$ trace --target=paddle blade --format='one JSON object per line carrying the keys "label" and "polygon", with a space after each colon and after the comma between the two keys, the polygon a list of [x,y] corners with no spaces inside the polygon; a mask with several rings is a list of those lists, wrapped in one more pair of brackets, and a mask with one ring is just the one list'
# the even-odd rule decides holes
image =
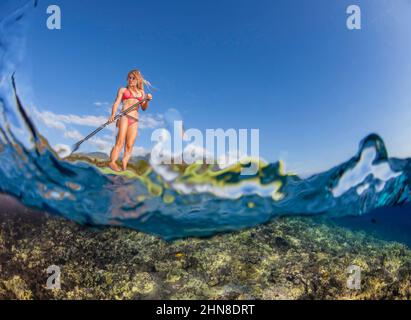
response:
{"label": "paddle blade", "polygon": [[78,150],[80,146],[83,141],[80,141],[76,143],[72,146],[70,155],[71,155]]}

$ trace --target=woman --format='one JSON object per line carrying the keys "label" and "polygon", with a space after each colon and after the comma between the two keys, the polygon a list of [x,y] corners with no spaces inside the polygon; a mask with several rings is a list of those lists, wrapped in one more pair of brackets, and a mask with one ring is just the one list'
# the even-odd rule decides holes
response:
{"label": "woman", "polygon": [[[126,115],[117,120],[118,133],[116,138],[116,142],[111,152],[109,167],[115,171],[120,171],[120,170],[116,162],[118,160],[120,152],[124,144],[124,153],[122,161],[122,169],[126,170],[128,162],[131,156],[138,131],[138,108],[137,108]],[[144,98],[144,84],[146,83],[139,70],[133,70],[128,73],[127,81],[128,83],[126,88],[120,88],[118,91],[117,97],[112,107],[112,112],[109,121],[113,122],[117,112],[118,107],[122,102],[122,110],[126,109],[140,101]],[[149,100],[141,104],[142,109],[145,111],[148,107],[148,101],[153,100],[151,94],[147,94],[146,98]]]}

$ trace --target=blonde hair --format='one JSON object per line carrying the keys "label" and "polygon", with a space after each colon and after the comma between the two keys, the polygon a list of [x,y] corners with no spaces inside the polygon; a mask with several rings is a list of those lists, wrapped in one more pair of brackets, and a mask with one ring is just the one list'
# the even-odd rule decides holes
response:
{"label": "blonde hair", "polygon": [[129,72],[127,76],[127,80],[132,74],[137,80],[137,89],[144,91],[144,86],[151,88],[152,86],[150,82],[146,80],[138,69],[134,69]]}

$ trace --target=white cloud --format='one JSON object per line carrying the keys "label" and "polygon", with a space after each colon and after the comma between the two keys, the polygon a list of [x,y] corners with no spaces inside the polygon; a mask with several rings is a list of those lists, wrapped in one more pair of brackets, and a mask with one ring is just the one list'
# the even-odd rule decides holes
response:
{"label": "white cloud", "polygon": [[43,124],[50,128],[58,129],[61,130],[65,130],[66,126],[61,121],[57,121],[57,120],[54,114],[48,111],[40,112],[36,109],[34,109],[33,114],[34,115],[36,119],[40,120]]}
{"label": "white cloud", "polygon": [[[100,138],[95,138],[88,141],[89,144],[96,146],[99,151],[105,153],[109,155],[114,144],[114,139],[108,140]],[[71,147],[65,144],[57,144],[51,147],[58,153],[60,157],[64,157],[68,156],[71,152]],[[135,156],[141,156],[145,155],[150,152],[150,151],[141,146],[133,147],[133,151],[132,155]]]}
{"label": "white cloud", "polygon": [[145,147],[137,146],[139,147],[134,147],[133,150],[132,155],[135,156],[140,156],[145,155],[151,151],[144,148]]}
{"label": "white cloud", "polygon": [[75,130],[68,130],[64,132],[64,137],[73,139],[78,140],[84,139],[83,138],[83,136],[79,131]]}
{"label": "white cloud", "polygon": [[55,150],[55,152],[61,157],[65,157],[69,155],[71,151],[71,147],[65,144],[57,144],[51,147]]}
{"label": "white cloud", "polygon": [[[87,142],[90,144],[96,147],[101,152],[103,152],[109,155],[113,147],[115,142],[115,138],[107,135],[106,135],[102,137],[94,137]],[[143,155],[147,154],[151,150],[148,150],[143,147],[139,146],[135,146],[133,149],[132,155],[136,156]],[[84,148],[86,150],[87,148],[88,147]]]}
{"label": "white cloud", "polygon": [[[88,126],[97,128],[108,120],[108,116],[98,116],[88,115],[80,116],[72,114],[57,114],[50,111],[41,111],[34,107],[32,109],[34,117],[48,127],[61,130],[66,130],[66,125],[73,125]],[[158,128],[164,126],[164,117],[161,115],[144,114],[140,114],[139,121],[139,129],[151,129]],[[106,127],[112,130],[115,130],[115,125]]]}
{"label": "white cloud", "polygon": [[157,128],[164,127],[165,123],[164,121],[164,117],[161,115],[144,114],[140,114],[139,121],[139,128],[144,129],[153,129]]}
{"label": "white cloud", "polygon": [[109,105],[109,102],[105,102],[97,101],[93,103],[94,105],[98,107],[107,106]]}
{"label": "white cloud", "polygon": [[[84,135],[74,128],[74,126],[86,126],[96,128],[107,121],[108,116],[96,116],[88,115],[80,116],[72,114],[57,114],[47,110],[42,111],[32,106],[31,110],[34,119],[40,122],[49,128],[56,129],[63,132],[63,137],[77,141],[83,139]],[[89,144],[89,147],[85,146],[85,150],[90,150],[96,148],[100,151],[109,154],[115,142],[115,134],[100,134],[99,136],[95,136],[86,142],[85,145]],[[140,114],[139,119],[139,129],[152,129],[164,126],[164,119],[162,115]],[[136,146],[133,150],[133,155],[137,156],[146,154],[150,151]],[[62,152],[71,148],[62,144],[56,144],[56,148],[62,149]],[[113,132],[117,130],[115,125],[113,124],[106,127]]]}
{"label": "white cloud", "polygon": [[98,127],[99,126],[107,121],[108,117],[102,116],[94,116],[90,115],[80,116],[71,114],[65,115],[67,114],[56,114],[50,111],[41,111],[34,107],[32,110],[35,118],[42,122],[48,127],[62,130],[66,130],[65,124],[79,125],[86,126]]}
{"label": "white cloud", "polygon": [[94,137],[89,140],[88,139],[88,143],[96,147],[99,151],[104,152],[107,154],[109,154],[114,144],[114,139],[106,139],[98,137]]}
{"label": "white cloud", "polygon": [[81,116],[70,114],[68,115],[55,115],[55,118],[59,121],[61,121],[68,124],[79,125],[97,127],[104,123],[108,120],[108,117],[104,116],[95,116],[89,115]]}

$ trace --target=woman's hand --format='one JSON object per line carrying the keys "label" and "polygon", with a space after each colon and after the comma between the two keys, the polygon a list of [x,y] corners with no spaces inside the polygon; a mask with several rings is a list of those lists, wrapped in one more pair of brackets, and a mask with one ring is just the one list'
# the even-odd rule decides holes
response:
{"label": "woman's hand", "polygon": [[149,100],[150,101],[152,100],[152,96],[151,94],[147,94],[146,97],[147,100],[141,105],[142,110],[145,111],[148,107]]}
{"label": "woman's hand", "polygon": [[115,115],[113,114],[111,114],[108,121],[110,122],[110,123],[114,121]]}

